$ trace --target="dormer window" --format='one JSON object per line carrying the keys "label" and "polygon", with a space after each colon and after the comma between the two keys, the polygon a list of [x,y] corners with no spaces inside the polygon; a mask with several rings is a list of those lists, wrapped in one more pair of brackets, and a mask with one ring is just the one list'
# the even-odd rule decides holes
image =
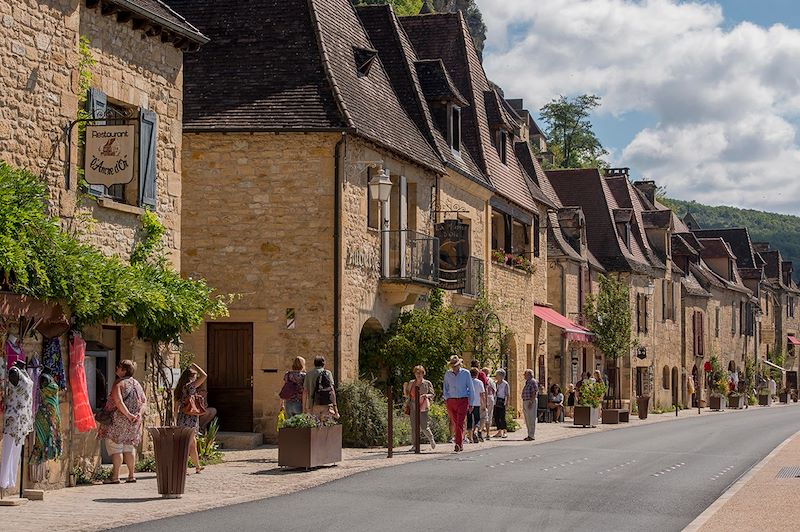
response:
{"label": "dormer window", "polygon": [[507,165],[507,143],[508,141],[507,136],[507,132],[503,130],[497,131],[496,144],[498,154],[502,163]]}
{"label": "dormer window", "polygon": [[364,77],[368,76],[373,65],[377,57],[377,51],[368,49],[358,48],[353,48],[355,65],[357,69],[358,77]]}
{"label": "dormer window", "polygon": [[448,126],[448,143],[454,152],[460,152],[461,136],[461,109],[454,105],[450,105],[450,118]]}
{"label": "dormer window", "polygon": [[630,250],[631,244],[630,240],[631,232],[631,227],[630,222],[617,222],[617,228],[619,236],[626,248]]}

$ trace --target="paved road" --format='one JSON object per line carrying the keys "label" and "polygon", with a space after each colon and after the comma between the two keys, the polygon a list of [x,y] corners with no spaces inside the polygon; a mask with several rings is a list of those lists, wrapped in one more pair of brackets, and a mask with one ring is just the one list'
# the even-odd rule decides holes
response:
{"label": "paved road", "polygon": [[128,527],[132,531],[189,530],[196,531],[413,531],[528,531],[532,530],[675,531],[683,528],[711,504],[729,485],[800,427],[800,407],[784,408],[758,408],[732,415],[705,415],[701,417],[599,433],[538,445],[478,450],[426,461],[363,473],[302,492]]}

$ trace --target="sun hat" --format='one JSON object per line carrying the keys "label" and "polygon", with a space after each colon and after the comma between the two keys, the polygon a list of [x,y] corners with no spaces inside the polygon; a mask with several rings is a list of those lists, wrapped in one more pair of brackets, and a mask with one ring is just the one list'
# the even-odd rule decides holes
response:
{"label": "sun hat", "polygon": [[456,355],[452,355],[454,356],[451,356],[449,361],[448,364],[449,367],[453,367],[462,365],[463,360],[459,357]]}

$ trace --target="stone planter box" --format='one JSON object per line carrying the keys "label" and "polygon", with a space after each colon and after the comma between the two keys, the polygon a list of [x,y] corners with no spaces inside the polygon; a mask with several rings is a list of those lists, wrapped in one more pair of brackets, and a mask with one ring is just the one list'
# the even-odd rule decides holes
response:
{"label": "stone planter box", "polygon": [[732,395],[728,395],[728,408],[735,409],[742,409],[745,405],[745,401],[746,397],[743,395],[736,396]]}
{"label": "stone planter box", "polygon": [[780,403],[787,403],[788,405],[789,399],[789,394],[788,392],[786,393],[780,393],[779,395],[779,399]]}
{"label": "stone planter box", "polygon": [[723,399],[723,395],[711,395],[710,400],[710,409],[712,410],[719,411],[724,410]]}
{"label": "stone planter box", "polygon": [[327,427],[309,428],[280,428],[278,438],[279,455],[278,464],[282,467],[304,468],[308,469],[325,465],[334,464],[342,460],[342,424]]}
{"label": "stone planter box", "polygon": [[768,395],[758,395],[758,404],[761,406],[770,406],[771,404],[771,397]]}
{"label": "stone planter box", "polygon": [[574,425],[580,425],[584,427],[590,426],[591,427],[596,427],[599,420],[599,408],[587,406],[574,406]]}

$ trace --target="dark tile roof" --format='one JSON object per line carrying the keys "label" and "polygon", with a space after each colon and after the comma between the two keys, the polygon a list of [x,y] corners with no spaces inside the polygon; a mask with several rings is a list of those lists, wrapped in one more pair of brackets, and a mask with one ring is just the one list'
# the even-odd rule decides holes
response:
{"label": "dark tile roof", "polygon": [[107,4],[112,4],[123,10],[128,11],[135,16],[137,15],[161,26],[162,28],[184,37],[198,44],[208,43],[209,39],[181,15],[174,10],[165,2],[161,0],[107,0]]}
{"label": "dark tile roof", "polygon": [[[377,49],[382,63],[403,107],[433,148],[441,160],[449,167],[484,186],[491,187],[491,183],[474,161],[466,145],[462,145],[459,153],[455,154],[441,132],[434,123],[428,101],[430,97],[424,90],[424,84],[419,72],[439,71],[438,77],[449,85],[453,85],[449,75],[441,60],[419,60],[409,38],[389,5],[358,7],[357,12],[372,43]],[[454,86],[447,89],[455,92],[461,106],[469,105]]]}
{"label": "dark tile roof", "polygon": [[770,250],[761,252],[759,254],[765,263],[764,269],[766,278],[771,280],[776,279],[782,280],[782,258],[779,250]]}
{"label": "dark tile roof", "polygon": [[761,280],[763,277],[763,268],[739,268],[739,272],[742,279],[753,280]]}
{"label": "dark tile roof", "polygon": [[549,211],[547,216],[548,220],[548,236],[547,240],[548,244],[548,258],[568,258],[575,261],[582,262],[586,261],[575,248],[566,238],[562,231],[557,215],[554,211]]}
{"label": "dark tile roof", "polygon": [[700,238],[698,239],[702,245],[700,252],[703,258],[728,258],[736,260],[736,256],[729,246],[727,242],[721,238],[718,237],[714,238]]}
{"label": "dark tile roof", "polygon": [[532,152],[530,145],[526,142],[515,142],[515,152],[520,165],[528,178],[527,182],[530,192],[535,199],[551,208],[558,208],[559,206],[543,191],[539,185],[540,180],[539,175],[544,176],[544,172]]}
{"label": "dark tile roof", "polygon": [[671,239],[671,247],[673,255],[699,256],[699,250],[693,246],[680,234],[672,234]]}
{"label": "dark tile roof", "polygon": [[[428,100],[435,100],[451,102],[461,107],[465,107],[469,105],[466,99],[457,89],[451,79],[441,59],[416,60],[415,67],[423,93]],[[363,11],[366,9],[362,8],[358,11]],[[369,25],[367,27],[369,31]]]}
{"label": "dark tile roof", "polygon": [[356,63],[356,50],[374,50],[349,0],[230,0],[226,2],[200,2],[193,0],[171,0],[174,6],[187,14],[215,43],[186,58],[185,75],[184,126],[186,131],[287,131],[348,130],[423,166],[443,172],[440,159],[401,105],[380,60],[373,63],[368,75],[360,75]]}
{"label": "dark tile roof", "polygon": [[509,113],[505,105],[503,104],[502,99],[494,88],[484,92],[484,100],[486,108],[486,114],[490,130],[503,129],[510,131],[514,131],[515,119]]}
{"label": "dark tile roof", "polygon": [[[475,49],[467,26],[461,13],[400,17],[401,23],[409,36],[418,56],[423,59],[442,59],[457,89],[469,102],[469,106],[462,110],[462,140],[484,174],[488,175],[498,194],[528,210],[535,212],[538,208],[531,195],[530,189],[516,156],[514,145],[509,145],[506,164],[502,163],[494,143],[494,135],[490,128],[485,96],[487,92],[496,93],[487,78]],[[498,112],[507,114],[504,108],[498,104]]]}
{"label": "dark tile roof", "polygon": [[692,231],[700,238],[714,238],[716,237],[724,239],[730,246],[737,259],[737,266],[743,268],[753,268],[757,267],[751,242],[747,229],[743,228],[735,228],[731,229],[701,229]]}
{"label": "dark tile roof", "polygon": [[623,244],[614,222],[613,211],[619,207],[605,180],[596,169],[569,169],[567,170],[553,170],[545,172],[562,205],[569,206],[581,206],[585,216],[588,248],[604,268],[610,271],[634,271],[639,273],[652,274],[652,266],[642,254],[636,239],[632,239],[632,251]]}
{"label": "dark tile roof", "polygon": [[709,298],[712,295],[702,287],[693,273],[689,272],[686,276],[681,279],[682,288],[682,292],[692,296]]}
{"label": "dark tile roof", "polygon": [[673,212],[670,210],[650,210],[642,212],[642,216],[645,229],[653,228],[664,229],[672,229],[672,224]]}
{"label": "dark tile roof", "polygon": [[626,177],[605,177],[606,182],[618,204],[619,208],[631,210],[631,228],[633,236],[629,250],[636,259],[644,262],[655,268],[666,269],[665,261],[666,257],[660,256],[650,244],[645,229],[643,214],[646,209],[642,202],[641,195]]}

